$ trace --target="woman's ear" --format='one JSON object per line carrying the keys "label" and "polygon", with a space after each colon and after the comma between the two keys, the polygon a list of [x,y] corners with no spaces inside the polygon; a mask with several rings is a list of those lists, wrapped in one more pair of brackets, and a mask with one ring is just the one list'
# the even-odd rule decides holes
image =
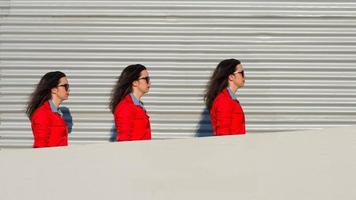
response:
{"label": "woman's ear", "polygon": [[58,92],[57,88],[52,88],[51,91],[52,94],[57,94],[57,90]]}
{"label": "woman's ear", "polygon": [[228,77],[228,80],[231,81],[234,79],[234,75],[232,74],[231,73]]}
{"label": "woman's ear", "polygon": [[132,82],[132,86],[135,87],[139,86],[138,85],[138,81],[136,80]]}

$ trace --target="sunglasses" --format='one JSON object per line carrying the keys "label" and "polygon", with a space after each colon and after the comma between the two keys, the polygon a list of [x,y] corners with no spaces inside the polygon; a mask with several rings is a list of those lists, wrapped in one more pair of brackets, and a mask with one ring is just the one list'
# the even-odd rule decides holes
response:
{"label": "sunglasses", "polygon": [[139,80],[144,79],[148,85],[149,82],[150,84],[150,77],[148,75],[147,77],[143,77],[138,79]]}
{"label": "sunglasses", "polygon": [[232,74],[235,74],[239,73],[243,76],[241,77],[246,77],[244,75],[244,71],[237,71]]}
{"label": "sunglasses", "polygon": [[69,89],[69,84],[62,84],[64,85],[59,85],[56,87],[64,87],[64,88],[67,92]]}

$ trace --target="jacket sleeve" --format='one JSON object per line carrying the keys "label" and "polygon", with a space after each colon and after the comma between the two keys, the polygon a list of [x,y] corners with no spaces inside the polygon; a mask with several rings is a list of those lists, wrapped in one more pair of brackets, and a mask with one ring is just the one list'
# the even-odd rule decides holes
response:
{"label": "jacket sleeve", "polygon": [[32,116],[32,121],[31,119],[33,133],[34,137],[34,148],[36,148],[47,147],[49,142],[50,132],[50,120],[46,114],[47,113],[43,112],[39,111]]}
{"label": "jacket sleeve", "polygon": [[135,116],[136,114],[134,108],[128,105],[120,104],[122,105],[119,104],[115,110],[114,116],[115,120],[115,123],[117,131],[117,141],[130,141],[131,139],[134,126]]}
{"label": "jacket sleeve", "polygon": [[232,121],[232,115],[231,110],[229,106],[229,102],[222,99],[219,99],[216,105],[216,134],[218,135],[222,135],[231,134],[231,130],[230,129]]}

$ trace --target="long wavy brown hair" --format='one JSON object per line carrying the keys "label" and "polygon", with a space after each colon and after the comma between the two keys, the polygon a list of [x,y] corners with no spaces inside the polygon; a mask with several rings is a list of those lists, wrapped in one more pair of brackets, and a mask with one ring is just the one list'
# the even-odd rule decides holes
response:
{"label": "long wavy brown hair", "polygon": [[59,83],[61,78],[66,76],[63,72],[57,71],[52,71],[54,72],[49,72],[44,75],[39,82],[36,87],[33,93],[31,94],[30,99],[27,106],[26,111],[27,116],[31,119],[32,115],[38,107],[39,107],[46,101],[50,99],[51,99],[51,89],[57,87]]}
{"label": "long wavy brown hair", "polygon": [[227,59],[222,61],[217,65],[217,66],[211,77],[209,82],[208,83],[204,97],[205,102],[208,109],[210,110],[214,101],[216,97],[222,90],[228,86],[228,77],[236,71],[236,66],[242,63],[238,60],[234,59]]}
{"label": "long wavy brown hair", "polygon": [[132,92],[132,84],[134,81],[139,79],[141,71],[146,70],[146,67],[140,64],[133,64],[135,65],[130,65],[125,68],[122,72],[120,76],[119,76],[115,86],[114,87],[111,94],[111,98],[110,102],[109,107],[112,113],[114,113],[116,108],[117,104],[119,104],[124,97]]}

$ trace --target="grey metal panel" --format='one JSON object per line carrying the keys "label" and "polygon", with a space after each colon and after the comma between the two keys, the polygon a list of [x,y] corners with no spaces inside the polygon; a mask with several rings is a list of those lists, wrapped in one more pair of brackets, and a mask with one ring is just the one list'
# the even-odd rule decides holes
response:
{"label": "grey metal panel", "polygon": [[112,116],[108,109],[109,94],[116,78],[124,67],[133,63],[141,63],[147,66],[152,77],[152,85],[150,93],[143,98],[151,119],[153,138],[157,139],[180,138],[207,134],[210,128],[209,121],[204,111],[203,94],[208,79],[219,60],[232,57],[240,59],[244,63],[247,76],[246,87],[239,91],[238,95],[246,113],[248,133],[255,133],[307,129],[317,129],[332,126],[355,125],[356,118],[356,2],[350,1],[335,2],[331,1],[296,2],[222,1],[53,1],[13,1],[0,1],[0,20],[0,99],[0,147],[30,147],[32,143],[32,135],[29,122],[24,113],[25,104],[36,83],[45,72],[52,70],[60,70],[66,73],[72,86],[70,99],[62,105],[69,107],[73,118],[73,130],[70,136],[70,145],[93,142],[108,142],[113,128]]}

